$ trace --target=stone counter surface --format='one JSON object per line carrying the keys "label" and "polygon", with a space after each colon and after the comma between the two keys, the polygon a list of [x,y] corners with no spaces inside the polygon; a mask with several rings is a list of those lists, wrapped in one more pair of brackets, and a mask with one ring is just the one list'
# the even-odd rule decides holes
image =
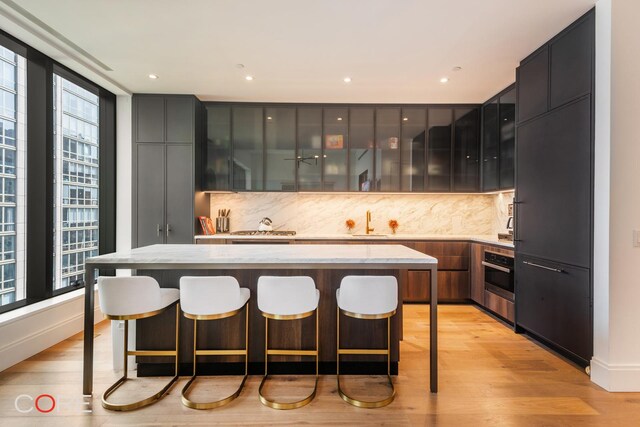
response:
{"label": "stone counter surface", "polygon": [[271,240],[275,241],[280,240],[288,240],[292,241],[299,240],[356,240],[377,242],[382,241],[467,241],[477,243],[488,244],[513,249],[514,245],[512,241],[498,240],[497,236],[491,235],[453,235],[431,234],[394,234],[382,235],[334,234],[297,234],[293,236],[251,235],[247,236],[233,235],[226,233],[212,235],[201,235],[195,236],[195,241],[202,240]]}

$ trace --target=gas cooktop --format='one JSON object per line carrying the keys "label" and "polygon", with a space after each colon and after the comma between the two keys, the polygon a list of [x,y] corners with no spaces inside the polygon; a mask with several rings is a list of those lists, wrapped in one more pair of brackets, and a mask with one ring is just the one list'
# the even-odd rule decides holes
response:
{"label": "gas cooktop", "polygon": [[296,231],[280,230],[269,231],[247,230],[242,230],[240,231],[235,231],[230,233],[231,235],[248,236],[254,235],[259,236],[292,236],[296,235]]}

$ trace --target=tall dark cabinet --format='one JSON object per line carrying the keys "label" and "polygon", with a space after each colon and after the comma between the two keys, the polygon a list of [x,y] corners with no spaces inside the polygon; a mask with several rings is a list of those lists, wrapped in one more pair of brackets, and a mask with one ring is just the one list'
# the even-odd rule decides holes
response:
{"label": "tall dark cabinet", "polygon": [[137,247],[162,243],[192,243],[196,225],[195,216],[207,207],[196,205],[195,193],[199,188],[198,178],[201,172],[197,166],[196,157],[202,130],[201,117],[202,108],[200,103],[194,96],[133,95],[133,215],[132,246]]}
{"label": "tall dark cabinet", "polygon": [[592,292],[593,238],[593,136],[594,110],[593,104],[594,44],[594,12],[592,10],[522,62],[517,72],[518,119],[516,149],[516,216],[515,220],[516,278],[516,326],[535,336],[584,366],[588,365],[593,353],[593,296]]}

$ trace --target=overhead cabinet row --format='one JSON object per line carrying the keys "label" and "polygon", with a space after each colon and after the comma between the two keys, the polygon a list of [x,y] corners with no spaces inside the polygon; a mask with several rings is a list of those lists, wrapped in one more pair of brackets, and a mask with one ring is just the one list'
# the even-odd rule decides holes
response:
{"label": "overhead cabinet row", "polygon": [[434,107],[314,106],[288,105],[284,106],[234,104],[210,104],[206,106],[207,122],[207,138],[204,156],[204,190],[217,191],[330,191],[439,192],[477,192],[480,188],[479,106]]}

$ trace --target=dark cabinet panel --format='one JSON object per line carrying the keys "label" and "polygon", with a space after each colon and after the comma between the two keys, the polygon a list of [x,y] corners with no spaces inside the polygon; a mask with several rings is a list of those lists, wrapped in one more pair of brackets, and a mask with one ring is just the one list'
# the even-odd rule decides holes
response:
{"label": "dark cabinet panel", "polygon": [[297,125],[298,149],[298,191],[322,191],[322,108],[310,108],[300,107],[297,111],[298,116]]}
{"label": "dark cabinet panel", "polygon": [[383,191],[391,192],[400,190],[400,108],[376,108],[376,190]]}
{"label": "dark cabinet panel", "polygon": [[165,138],[164,130],[165,130],[165,102],[164,97],[158,96],[134,96],[135,108],[135,142],[164,142]]}
{"label": "dark cabinet panel", "polygon": [[517,165],[518,183],[516,213],[516,228],[517,248],[520,253],[585,267],[590,267],[591,205],[591,108],[590,99],[586,98],[519,127]]}
{"label": "dark cabinet panel", "polygon": [[484,253],[484,248],[482,244],[472,243],[470,249],[470,260],[471,264],[470,269],[470,296],[472,300],[481,305],[484,305],[484,269],[481,263],[483,261]]}
{"label": "dark cabinet panel", "polygon": [[452,110],[447,108],[430,108],[428,114],[427,175],[427,191],[451,191],[451,159],[452,137]]}
{"label": "dark cabinet panel", "polygon": [[426,163],[426,109],[422,108],[402,108],[402,115],[401,166],[402,170],[401,181],[401,190],[408,192],[425,192]]}
{"label": "dark cabinet panel", "polygon": [[166,106],[166,115],[165,119],[166,125],[166,138],[165,142],[186,143],[192,143],[194,139],[194,100],[190,97],[183,96],[177,97],[170,96],[165,98]]}
{"label": "dark cabinet panel", "polygon": [[323,157],[324,171],[324,191],[348,191],[347,178],[347,148],[349,143],[348,134],[348,108],[324,108],[324,153]]}
{"label": "dark cabinet panel", "polygon": [[295,108],[289,108],[271,107],[265,109],[265,148],[266,152],[265,187],[265,191],[295,191],[296,143],[296,127],[295,122],[296,116],[296,112]]}
{"label": "dark cabinet panel", "polygon": [[518,121],[522,122],[544,113],[548,110],[549,55],[549,48],[545,46],[533,56],[525,60],[518,69],[517,74],[518,100]]}
{"label": "dark cabinet panel", "polygon": [[579,24],[550,44],[550,107],[555,108],[575,98],[591,92],[592,86],[592,61],[594,33],[594,19],[590,17]]}
{"label": "dark cabinet panel", "polygon": [[589,270],[518,255],[516,259],[516,295],[517,307],[516,320],[518,325],[548,341],[561,347],[588,362],[592,354],[592,331],[590,277]]}
{"label": "dark cabinet panel", "polygon": [[479,125],[479,110],[475,108],[473,109],[455,109],[454,148],[453,191],[461,192],[476,192],[479,188],[479,135],[478,131]]}
{"label": "dark cabinet panel", "polygon": [[500,141],[499,146],[499,185],[500,189],[510,189],[514,188],[515,149],[515,135],[516,131],[515,124],[516,100],[515,88],[500,96],[499,101],[499,137]]}
{"label": "dark cabinet panel", "polygon": [[375,110],[372,108],[350,108],[349,117],[349,162],[350,166],[349,191],[372,191],[374,163],[374,116]]}
{"label": "dark cabinet panel", "polygon": [[138,247],[162,243],[164,242],[164,228],[165,220],[164,216],[165,192],[164,186],[165,150],[164,144],[136,144],[135,186],[136,194],[136,214],[134,219],[136,223],[134,246]]}
{"label": "dark cabinet panel", "polygon": [[227,106],[207,106],[207,133],[203,186],[205,190],[230,190],[231,152],[231,108]]}
{"label": "dark cabinet panel", "polygon": [[234,190],[241,190],[260,191],[264,189],[263,176],[264,167],[263,120],[263,109],[260,107],[233,107],[232,129],[233,139],[233,164],[232,169],[233,177],[232,181]]}
{"label": "dark cabinet panel", "polygon": [[167,144],[166,149],[166,206],[165,243],[173,244],[186,243],[193,243],[193,238],[195,217],[193,212],[194,194],[194,186],[193,149],[191,145],[181,144]]}
{"label": "dark cabinet panel", "polygon": [[482,187],[483,191],[494,191],[499,189],[499,148],[500,140],[499,136],[498,111],[498,103],[496,99],[482,107],[482,167],[483,183]]}

